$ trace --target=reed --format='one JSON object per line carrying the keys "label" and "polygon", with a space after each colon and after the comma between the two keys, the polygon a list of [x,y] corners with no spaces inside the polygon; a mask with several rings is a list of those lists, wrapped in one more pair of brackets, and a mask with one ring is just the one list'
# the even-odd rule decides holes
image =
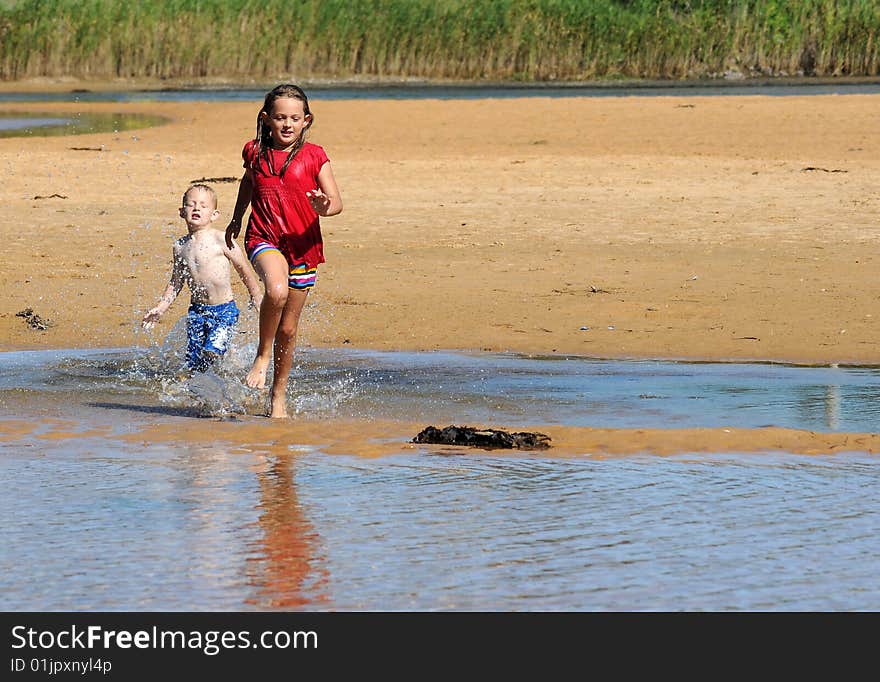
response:
{"label": "reed", "polygon": [[623,78],[672,79],[710,77],[734,71],[747,75],[877,76],[880,69],[880,0],[482,0],[184,0],[6,0],[0,3],[0,79],[11,80],[37,76],[94,78],[141,77],[192,79],[266,80],[289,76],[299,79],[365,77],[521,81],[576,80]]}

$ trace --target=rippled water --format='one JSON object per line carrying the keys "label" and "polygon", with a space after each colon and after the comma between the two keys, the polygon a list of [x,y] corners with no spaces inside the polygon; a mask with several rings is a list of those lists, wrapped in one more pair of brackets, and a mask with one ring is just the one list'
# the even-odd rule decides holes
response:
{"label": "rippled water", "polygon": [[[821,457],[772,453],[728,453],[600,458],[535,453],[447,452],[422,447],[377,457],[358,450],[331,454],[299,435],[297,418],[281,431],[272,420],[233,419],[230,412],[262,409],[260,401],[223,373],[191,379],[177,372],[177,355],[161,348],[0,353],[0,472],[9,489],[0,499],[0,587],[7,610],[875,610],[880,608],[880,506],[878,457],[855,453]],[[404,354],[307,349],[302,353],[290,397],[299,415],[320,420],[365,419],[634,427],[778,424],[819,430],[867,430],[878,421],[880,373],[873,368],[600,361],[572,358],[450,353]],[[186,436],[192,423],[247,429],[248,440]],[[250,349],[241,348],[228,358],[236,371]],[[154,426],[166,426],[172,437],[156,439]]]}
{"label": "rippled water", "polygon": [[[873,432],[880,421],[880,368],[857,366],[797,366],[774,363],[735,363],[596,360],[574,356],[436,352],[414,353],[337,349],[307,349],[299,353],[288,395],[292,411],[309,417],[490,422],[612,428],[754,428],[767,426],[824,431]],[[0,415],[38,409],[48,415],[75,412],[100,421],[100,414],[115,410],[164,412],[170,415],[226,415],[232,413],[263,414],[265,394],[245,388],[238,380],[252,357],[254,344],[235,344],[218,372],[189,376],[184,370],[185,329],[181,319],[162,345],[153,348],[0,352]]]}

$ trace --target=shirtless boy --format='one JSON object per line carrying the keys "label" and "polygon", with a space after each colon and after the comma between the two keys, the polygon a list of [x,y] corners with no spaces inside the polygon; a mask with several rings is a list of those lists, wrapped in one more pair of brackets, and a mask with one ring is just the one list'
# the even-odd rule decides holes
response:
{"label": "shirtless boy", "polygon": [[189,286],[191,297],[187,318],[187,364],[192,370],[205,371],[226,351],[239,315],[239,311],[234,299],[230,278],[230,262],[247,288],[254,306],[259,310],[263,295],[259,280],[242,250],[234,242],[231,248],[226,245],[224,233],[212,226],[219,216],[216,193],[207,185],[195,184],[185,192],[179,213],[186,223],[189,232],[174,243],[171,278],[157,305],[146,313],[142,321],[143,328],[148,331],[169,308],[185,284]]}

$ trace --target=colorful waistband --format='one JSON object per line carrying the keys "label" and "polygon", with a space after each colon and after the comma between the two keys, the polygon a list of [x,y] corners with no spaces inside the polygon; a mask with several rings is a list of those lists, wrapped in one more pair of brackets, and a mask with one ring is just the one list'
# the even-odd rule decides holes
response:
{"label": "colorful waistband", "polygon": [[266,242],[261,242],[256,245],[250,252],[248,256],[252,264],[255,264],[255,258],[260,254],[267,251],[272,250],[281,253],[280,249],[273,245]]}
{"label": "colorful waistband", "polygon": [[[289,270],[288,287],[295,289],[306,289],[314,286],[316,279],[317,267],[310,267],[305,263],[296,263],[290,266]],[[256,265],[255,260],[257,256],[268,251],[274,251],[284,255],[278,247],[266,242],[260,242],[254,246],[249,254],[249,258],[252,264]]]}

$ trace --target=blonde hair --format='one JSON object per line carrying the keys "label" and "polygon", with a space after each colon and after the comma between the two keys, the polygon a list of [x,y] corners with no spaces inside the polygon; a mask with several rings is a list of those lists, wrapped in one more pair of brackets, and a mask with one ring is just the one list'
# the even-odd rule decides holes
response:
{"label": "blonde hair", "polygon": [[186,205],[187,196],[191,190],[198,189],[203,190],[209,193],[213,199],[214,209],[217,209],[218,205],[218,198],[214,189],[208,185],[200,183],[196,183],[191,185],[184,193],[182,197],[182,205]]}

